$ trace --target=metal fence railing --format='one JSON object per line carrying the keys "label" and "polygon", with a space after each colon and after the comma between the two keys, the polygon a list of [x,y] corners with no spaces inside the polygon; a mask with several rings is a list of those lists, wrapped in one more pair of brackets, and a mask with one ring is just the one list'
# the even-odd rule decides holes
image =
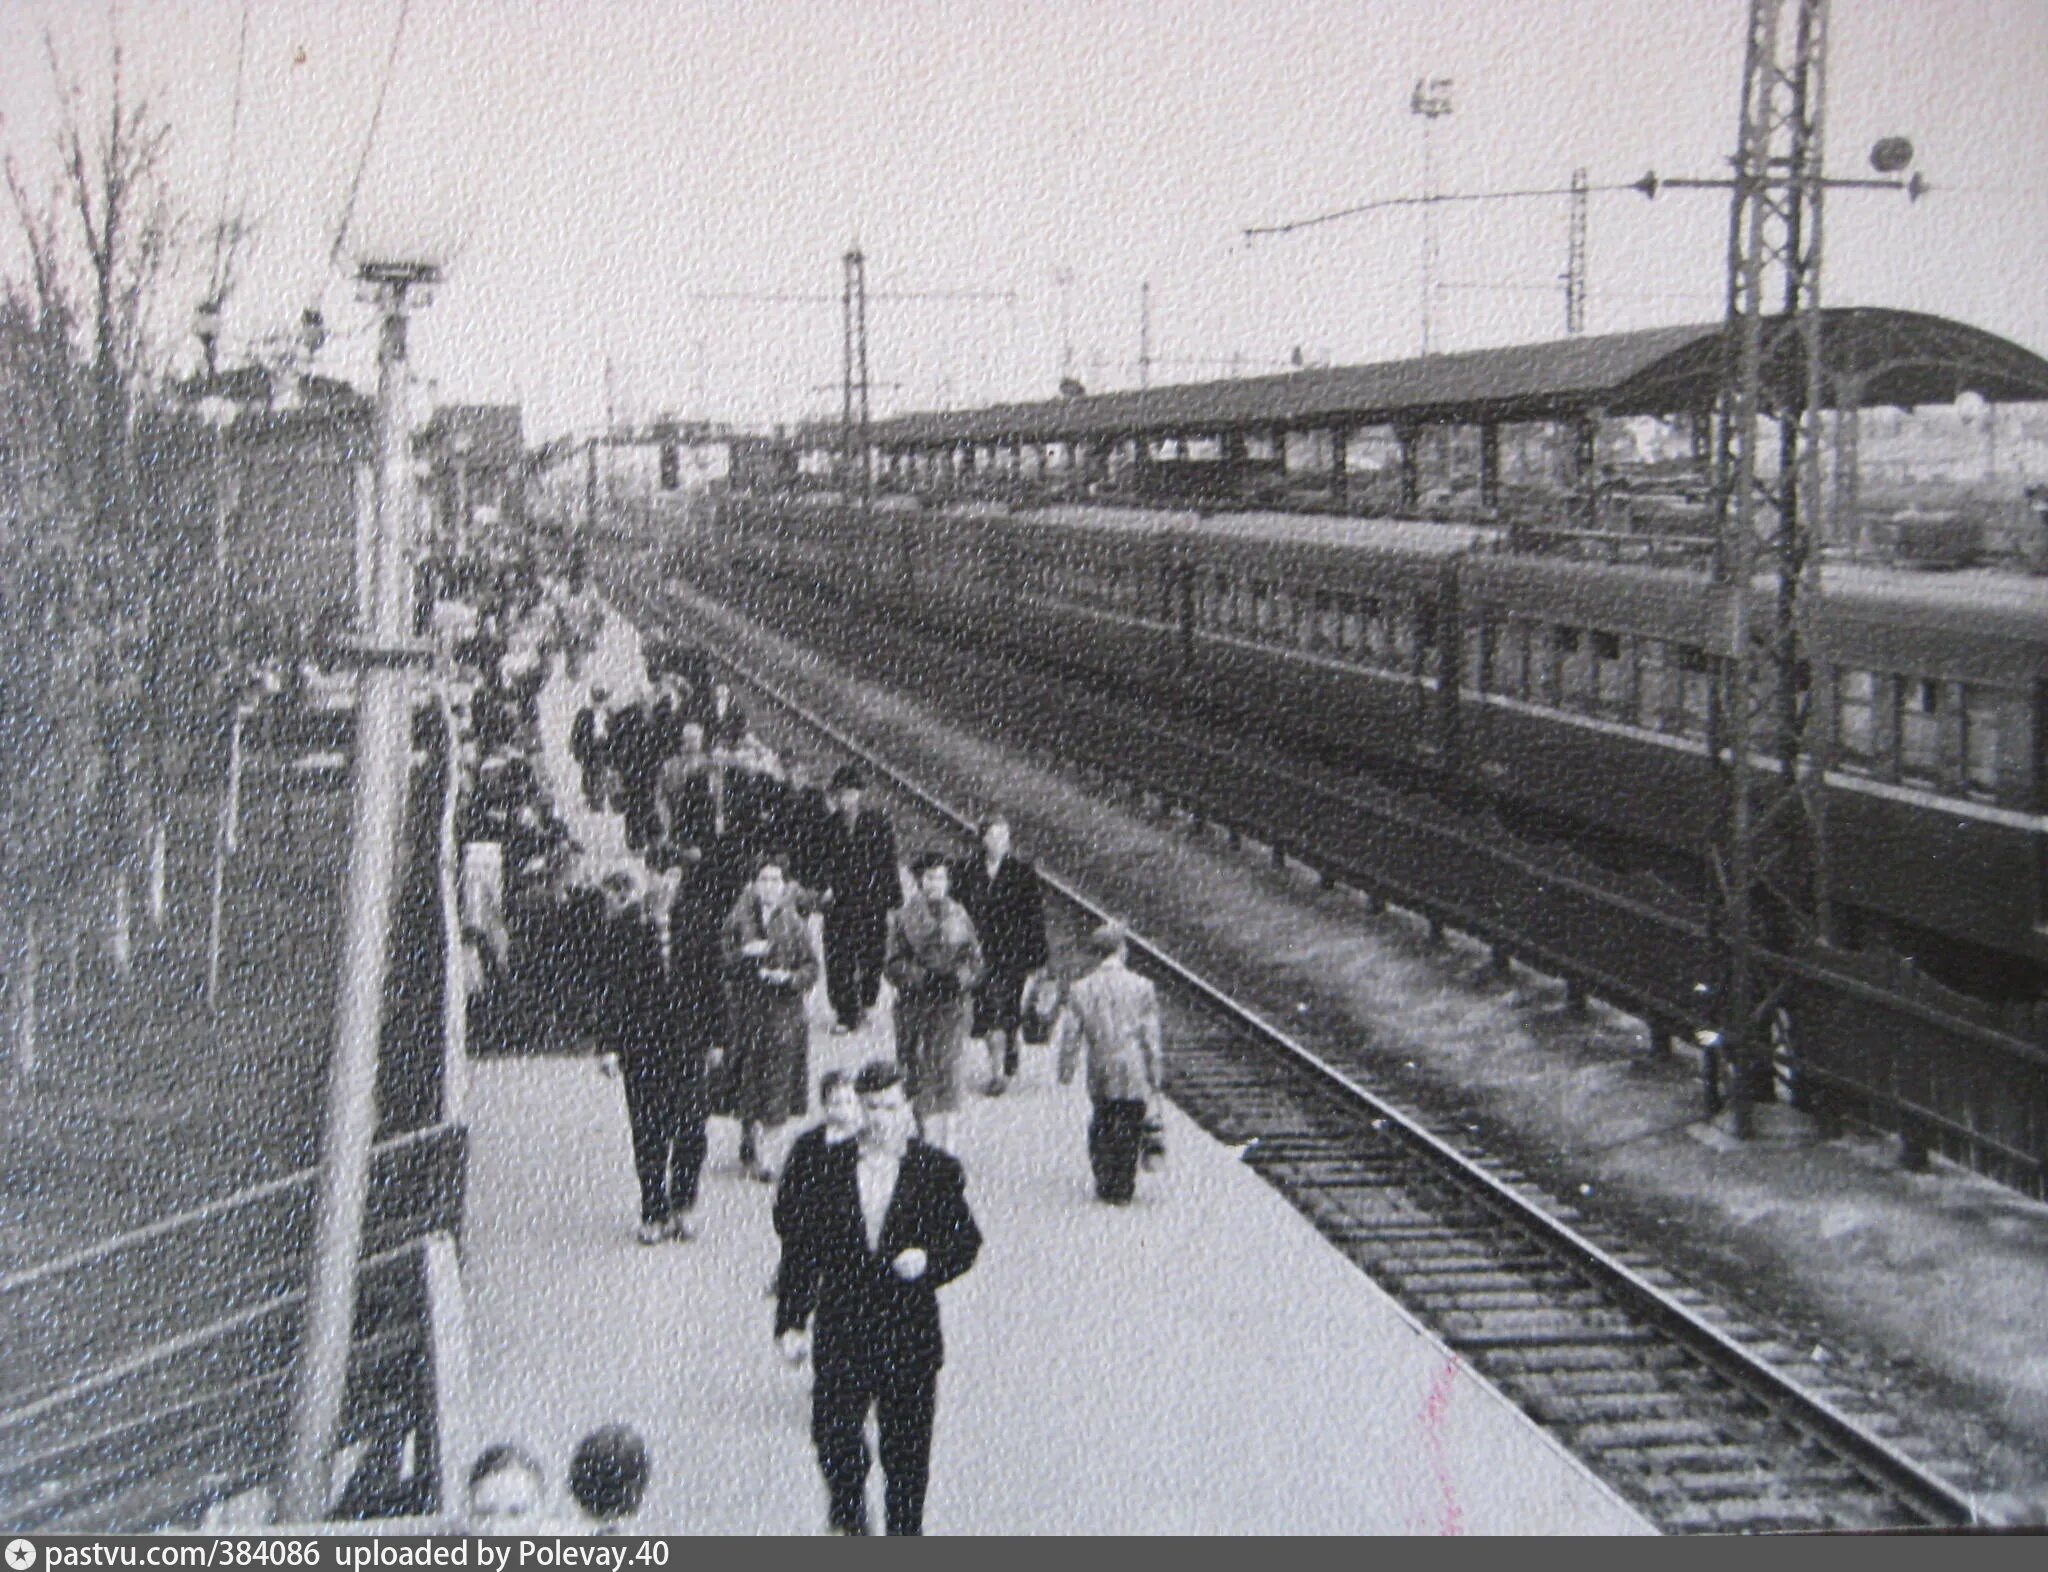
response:
{"label": "metal fence railing", "polygon": [[[319,1170],[305,1167],[0,1278],[0,1525],[18,1531],[132,1531],[197,1525],[212,1505],[274,1486],[286,1450],[308,1285]],[[443,1459],[465,1460],[470,1449],[460,1277],[453,1243],[461,1228],[467,1164],[463,1085],[465,967],[454,871],[458,772],[451,732],[442,767],[414,773],[412,848],[393,931],[394,960],[381,1041],[379,1138],[373,1150],[339,1448],[353,1468],[346,1493],[381,1510],[441,1509]]]}

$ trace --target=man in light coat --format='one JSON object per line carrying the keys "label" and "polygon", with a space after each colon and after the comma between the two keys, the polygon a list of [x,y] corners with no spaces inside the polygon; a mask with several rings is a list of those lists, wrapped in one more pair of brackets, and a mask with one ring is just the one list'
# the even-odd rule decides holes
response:
{"label": "man in light coat", "polygon": [[1161,1028],[1154,984],[1126,968],[1127,935],[1113,922],[1093,931],[1087,943],[1098,964],[1072,987],[1054,1035],[1061,1084],[1069,1084],[1083,1049],[1087,1058],[1087,1084],[1093,1110],[1087,1136],[1098,1200],[1124,1206],[1133,1200],[1149,1102],[1159,1093],[1163,1079]]}

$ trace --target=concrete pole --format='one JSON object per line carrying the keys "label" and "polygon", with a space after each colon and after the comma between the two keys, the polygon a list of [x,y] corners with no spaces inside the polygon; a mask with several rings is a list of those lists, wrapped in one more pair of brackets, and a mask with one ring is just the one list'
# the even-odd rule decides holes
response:
{"label": "concrete pole", "polygon": [[399,864],[410,748],[409,679],[404,663],[412,637],[410,535],[413,509],[406,402],[407,290],[435,278],[423,267],[374,267],[363,274],[377,289],[383,316],[379,384],[378,523],[372,624],[363,630],[344,935],[328,1083],[311,1278],[299,1354],[298,1380],[281,1521],[313,1523],[325,1515],[330,1489],[329,1471],[346,1393],[362,1233],[376,1116],[375,1096],[392,906]]}

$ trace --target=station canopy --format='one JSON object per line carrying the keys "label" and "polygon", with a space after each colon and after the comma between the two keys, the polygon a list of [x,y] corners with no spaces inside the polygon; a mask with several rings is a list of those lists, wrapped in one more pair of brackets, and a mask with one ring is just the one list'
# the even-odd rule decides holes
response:
{"label": "station canopy", "polygon": [[[1710,410],[1719,391],[1725,324],[1717,322],[1567,339],[1355,366],[1304,369],[1276,375],[1068,397],[965,411],[909,414],[873,422],[871,440],[885,449],[964,443],[1048,442],[1417,423],[1471,424],[1569,419],[1593,410],[1613,418]],[[1960,322],[1922,313],[1859,307],[1824,310],[1822,329],[1827,401],[1833,406],[1942,404],[1970,390],[1991,402],[2048,401],[2048,361],[2006,339]],[[1787,348],[1766,371],[1770,383],[1781,390],[1799,385],[1797,339],[1773,334]]]}

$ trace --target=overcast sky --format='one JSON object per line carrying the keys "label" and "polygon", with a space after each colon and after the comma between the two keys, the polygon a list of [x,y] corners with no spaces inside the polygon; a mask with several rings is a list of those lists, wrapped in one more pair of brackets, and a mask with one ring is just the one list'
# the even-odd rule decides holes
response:
{"label": "overcast sky", "polygon": [[[1583,165],[1596,183],[1722,171],[1735,143],[1742,0],[1307,0],[1262,4],[1049,0],[1034,4],[611,0],[412,0],[348,248],[444,254],[449,279],[415,329],[416,359],[443,399],[521,400],[536,439],[601,419],[607,392],[628,416],[668,407],[757,422],[837,409],[840,256],[857,235],[874,290],[1014,290],[1015,302],[873,302],[869,317],[879,408],[1050,395],[1069,319],[1077,373],[1093,388],[1134,384],[1141,282],[1152,283],[1155,381],[1277,366],[1293,348],[1343,363],[1413,354],[1420,344],[1422,217],[1398,209],[1248,245],[1241,229],[1423,189],[1423,131],[1408,102],[1418,75],[1451,77],[1454,112],[1434,127],[1442,191],[1561,186]],[[2048,0],[1834,0],[1829,85],[1830,172],[1859,175],[1876,136],[1909,135],[1934,194],[1840,193],[1827,202],[1827,300],[1938,311],[2048,350]],[[260,227],[227,327],[232,348],[288,326],[317,298],[337,332],[327,369],[368,379],[368,311],[327,263],[400,9],[400,0],[252,0],[233,199]],[[1433,341],[1451,350],[1561,336],[1567,204],[1559,198],[1438,211],[1442,260]],[[1588,253],[1593,332],[1718,317],[1728,204],[1718,192],[1595,196]],[[175,178],[201,224],[212,221],[227,164],[242,0],[122,0],[114,12],[135,86],[151,92],[175,131]],[[53,96],[39,37],[49,27],[68,65],[103,78],[111,11],[101,0],[0,0],[0,142],[30,170],[44,167]],[[829,304],[708,302],[693,292],[815,291]]]}

